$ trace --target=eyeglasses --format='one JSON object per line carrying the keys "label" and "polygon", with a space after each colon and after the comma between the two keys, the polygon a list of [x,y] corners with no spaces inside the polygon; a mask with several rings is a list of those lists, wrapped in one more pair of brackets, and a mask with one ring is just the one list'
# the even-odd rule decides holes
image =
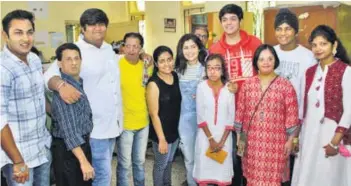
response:
{"label": "eyeglasses", "polygon": [[196,34],[197,37],[201,39],[207,39],[209,37],[206,35]]}
{"label": "eyeglasses", "polygon": [[217,71],[215,72],[221,71],[222,68],[220,67],[207,67],[207,70],[211,72],[212,71]]}

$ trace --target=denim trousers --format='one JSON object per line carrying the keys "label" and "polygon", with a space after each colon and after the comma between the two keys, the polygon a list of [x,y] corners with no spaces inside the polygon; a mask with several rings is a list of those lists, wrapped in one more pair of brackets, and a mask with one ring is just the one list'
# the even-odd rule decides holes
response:
{"label": "denim trousers", "polygon": [[180,141],[179,146],[184,156],[184,160],[186,171],[187,182],[189,186],[196,186],[197,184],[193,178],[194,158],[195,148],[195,144],[197,129],[196,106],[196,91],[198,83],[197,79],[192,81],[180,81],[180,88],[182,95],[181,112],[178,130],[180,137]]}
{"label": "denim trousers", "polygon": [[8,186],[50,186],[50,170],[52,159],[51,153],[49,149],[45,149],[47,150],[47,157],[49,161],[36,167],[32,168],[29,169],[29,180],[22,184],[17,183],[16,181],[12,179],[13,173],[13,166],[12,164],[8,164],[3,167],[2,170]]}
{"label": "denim trousers", "polygon": [[92,156],[92,165],[94,169],[95,173],[95,177],[93,181],[93,186],[110,186],[111,182],[112,174],[112,156],[116,140],[116,138],[102,139],[100,139],[90,138],[90,144]]}
{"label": "denim trousers", "polygon": [[124,130],[118,138],[117,143],[117,169],[116,173],[117,177],[117,186],[129,186],[129,178],[130,168],[132,167],[133,174],[133,178],[134,186],[145,186],[145,166],[144,168],[146,152],[147,147],[149,130],[149,125],[143,128],[138,130]]}
{"label": "denim trousers", "polygon": [[178,138],[175,142],[171,143],[168,144],[168,152],[165,154],[161,154],[158,149],[159,145],[155,142],[152,142],[152,144],[154,155],[153,176],[153,182],[154,186],[171,186],[172,164],[177,147],[178,147],[179,140]]}

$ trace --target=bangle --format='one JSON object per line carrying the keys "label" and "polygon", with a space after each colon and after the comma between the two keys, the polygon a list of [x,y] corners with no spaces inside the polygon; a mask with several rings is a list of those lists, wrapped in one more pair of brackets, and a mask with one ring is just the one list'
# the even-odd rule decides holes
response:
{"label": "bangle", "polygon": [[59,91],[60,89],[60,87],[61,89],[63,85],[64,87],[65,81],[63,81],[58,85],[56,90]]}
{"label": "bangle", "polygon": [[208,137],[208,141],[209,140],[213,139],[213,136],[209,136],[211,137]]}
{"label": "bangle", "polygon": [[329,145],[330,146],[334,149],[337,150],[339,149],[338,145],[335,145],[330,142]]}
{"label": "bangle", "polygon": [[13,165],[16,165],[24,163],[23,159],[22,161],[18,162],[14,162]]}
{"label": "bangle", "polygon": [[293,139],[293,144],[297,144],[299,141],[300,140],[296,137],[294,138]]}

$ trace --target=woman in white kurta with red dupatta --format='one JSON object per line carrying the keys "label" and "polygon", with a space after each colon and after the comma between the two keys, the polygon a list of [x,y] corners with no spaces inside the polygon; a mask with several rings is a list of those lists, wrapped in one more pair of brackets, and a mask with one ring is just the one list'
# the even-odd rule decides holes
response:
{"label": "woman in white kurta with red dupatta", "polygon": [[[328,34],[332,34],[331,29],[325,26],[320,26],[315,29],[320,32],[312,32],[312,50],[319,61],[319,64],[307,70],[305,79],[301,90],[305,90],[305,98],[304,109],[300,109],[301,117],[304,110],[304,117],[300,135],[300,150],[296,158],[292,182],[292,186],[351,186],[351,158],[340,152],[341,149],[347,152],[351,152],[351,142],[345,138],[342,140],[337,140],[339,144],[335,144],[335,136],[339,134],[349,135],[349,130],[351,123],[351,67],[339,59],[337,54],[329,59],[322,58],[327,53],[328,45],[334,46],[332,43]],[[329,147],[328,152],[335,152],[329,156],[326,151]],[[328,62],[320,60],[330,60]],[[340,150],[335,147],[338,146]]]}

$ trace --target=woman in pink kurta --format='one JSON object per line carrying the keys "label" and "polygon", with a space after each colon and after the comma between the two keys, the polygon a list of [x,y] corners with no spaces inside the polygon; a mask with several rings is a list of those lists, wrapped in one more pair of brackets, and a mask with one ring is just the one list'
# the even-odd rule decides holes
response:
{"label": "woman in pink kurta", "polygon": [[[239,93],[239,100],[235,120],[236,130],[243,130],[247,135],[247,150],[243,158],[243,173],[247,181],[247,185],[258,186],[280,186],[282,182],[289,180],[287,172],[288,158],[292,148],[292,141],[294,133],[298,123],[298,114],[297,97],[294,88],[288,80],[276,75],[274,71],[279,65],[279,60],[273,48],[268,45],[262,45],[256,50],[253,62],[254,67],[259,71],[258,75],[246,80]],[[258,104],[262,96],[265,91],[267,91],[263,97],[259,105]],[[252,116],[251,124],[249,124]]]}

